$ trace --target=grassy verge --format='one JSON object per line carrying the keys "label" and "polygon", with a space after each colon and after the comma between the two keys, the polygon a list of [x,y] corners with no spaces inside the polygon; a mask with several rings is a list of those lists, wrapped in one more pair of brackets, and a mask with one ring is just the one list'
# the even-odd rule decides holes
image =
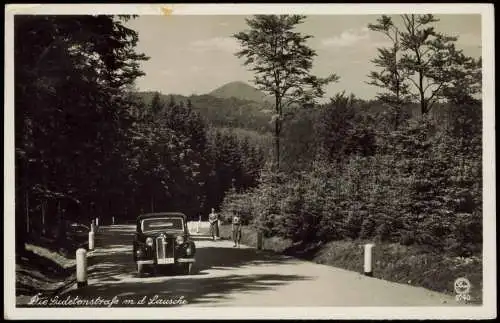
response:
{"label": "grassy verge", "polygon": [[[470,293],[472,304],[482,304],[482,258],[478,256],[467,258],[454,257],[442,254],[430,253],[418,246],[403,246],[399,244],[377,244],[373,250],[373,275],[378,278],[390,281],[422,287],[446,294],[455,295],[454,280],[460,277],[466,277],[471,283],[472,287]],[[314,261],[319,263],[336,266],[346,269],[359,272],[363,272],[364,251],[362,246],[366,241],[335,241],[323,245],[314,256]]]}
{"label": "grassy verge", "polygon": [[[291,241],[286,240],[278,237],[273,237],[264,239],[263,244],[263,249],[269,250],[280,253],[284,253],[291,245]],[[256,247],[257,245],[257,234],[255,230],[248,226],[244,226],[242,229],[241,243],[245,245]],[[219,231],[220,237],[226,240],[232,240],[231,225],[221,225]]]}
{"label": "grassy verge", "polygon": [[[482,304],[482,255],[466,258],[454,257],[443,254],[431,253],[419,246],[403,246],[399,244],[382,243],[376,245],[373,251],[373,273],[374,277],[390,281],[412,285],[455,296],[454,284],[455,278],[464,277],[470,281],[472,286],[470,291],[471,303],[476,304]],[[363,245],[368,241],[334,241],[326,243],[304,244],[293,244],[291,241],[276,237],[264,239],[263,249],[269,250],[322,264],[329,265],[357,272],[363,272],[364,252]],[[257,246],[257,236],[256,231],[249,227],[243,227],[241,244],[252,246]],[[220,229],[220,236],[225,239],[231,239],[231,225],[223,225]]]}
{"label": "grassy verge", "polygon": [[39,293],[46,294],[55,294],[71,286],[76,280],[76,261],[75,256],[77,248],[88,248],[88,241],[83,241],[80,237],[78,241],[68,240],[58,240],[40,236],[36,237],[30,236],[29,242],[25,243],[23,250],[16,250],[16,295],[20,301],[30,297]]}
{"label": "grassy verge", "polygon": [[25,250],[17,257],[16,266],[16,296],[27,296],[34,295],[38,293],[57,293],[60,289],[65,288],[68,284],[72,283],[75,278],[75,260],[66,257],[58,253],[42,247],[30,244],[26,244]]}

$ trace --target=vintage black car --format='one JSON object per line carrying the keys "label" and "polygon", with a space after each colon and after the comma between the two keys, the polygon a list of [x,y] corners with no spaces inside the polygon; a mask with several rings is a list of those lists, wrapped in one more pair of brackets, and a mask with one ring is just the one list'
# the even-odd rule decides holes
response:
{"label": "vintage black car", "polygon": [[185,274],[191,274],[195,256],[196,249],[194,241],[191,240],[187,225],[186,216],[182,213],[172,213],[152,213],[140,215],[137,219],[136,226],[136,231],[133,244],[133,255],[137,270],[138,275],[142,276],[146,269],[158,269],[158,267],[169,267],[179,270]]}

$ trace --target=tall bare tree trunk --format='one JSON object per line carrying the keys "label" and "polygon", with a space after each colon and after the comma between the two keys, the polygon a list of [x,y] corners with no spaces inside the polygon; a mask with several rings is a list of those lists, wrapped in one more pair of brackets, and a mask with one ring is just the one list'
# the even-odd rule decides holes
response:
{"label": "tall bare tree trunk", "polygon": [[27,190],[25,193],[25,203],[26,221],[26,232],[29,233],[30,231],[30,227],[29,210],[29,198]]}
{"label": "tall bare tree trunk", "polygon": [[58,221],[57,225],[58,225],[57,235],[57,239],[62,239],[62,236],[64,231],[62,214],[61,207],[61,202],[59,199],[57,202],[57,217]]}
{"label": "tall bare tree trunk", "polygon": [[[419,73],[419,94],[420,98],[421,114],[423,116],[428,112],[426,99],[425,98],[424,88],[423,81],[423,73],[421,70]],[[420,60],[419,59],[419,64],[421,64]]]}
{"label": "tall bare tree trunk", "polygon": [[46,231],[45,224],[45,220],[46,206],[46,202],[47,201],[43,200],[41,206],[41,211],[42,229],[42,235],[45,236]]}
{"label": "tall bare tree trunk", "polygon": [[278,94],[276,94],[275,101],[276,99],[275,105],[276,115],[275,124],[274,122],[275,127],[274,138],[274,169],[275,171],[279,171],[280,165],[280,139],[281,123],[280,125],[281,119],[281,105],[280,98]]}
{"label": "tall bare tree trunk", "polygon": [[394,130],[398,129],[401,116],[402,103],[401,92],[400,90],[401,86],[401,81],[399,73],[398,60],[398,55],[399,46],[398,35],[399,31],[396,27],[395,36],[394,58],[394,62],[396,77],[396,100],[397,104],[395,114],[395,121]]}
{"label": "tall bare tree trunk", "polygon": [[278,126],[276,124],[276,127],[274,137],[274,151],[275,157],[274,155],[275,160],[274,163],[274,167],[276,171],[279,170],[280,151],[280,138],[278,130]]}

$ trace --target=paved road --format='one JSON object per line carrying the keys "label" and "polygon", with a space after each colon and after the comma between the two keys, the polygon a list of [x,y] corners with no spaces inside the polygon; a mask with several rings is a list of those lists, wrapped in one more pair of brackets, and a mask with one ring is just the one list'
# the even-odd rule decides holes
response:
{"label": "paved road", "polygon": [[81,299],[97,298],[110,299],[116,296],[119,300],[119,305],[124,305],[126,299],[136,301],[145,300],[159,306],[181,299],[188,303],[183,306],[428,306],[438,306],[457,305],[453,297],[418,288],[367,277],[357,273],[257,250],[244,246],[234,249],[230,241],[211,241],[202,237],[197,237],[197,261],[193,275],[187,276],[170,274],[140,278],[136,277],[135,266],[132,260],[132,243],[133,226],[118,225],[110,227],[102,227],[98,234],[97,249],[89,260],[92,265],[89,269],[89,287],[67,291],[67,295],[77,296]]}

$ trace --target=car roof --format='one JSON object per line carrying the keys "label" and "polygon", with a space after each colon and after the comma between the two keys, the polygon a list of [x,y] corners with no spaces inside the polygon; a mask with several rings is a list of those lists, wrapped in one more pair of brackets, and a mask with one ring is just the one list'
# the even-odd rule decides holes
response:
{"label": "car roof", "polygon": [[138,221],[145,219],[159,217],[181,217],[185,220],[186,219],[186,215],[180,212],[160,212],[156,213],[148,213],[139,215],[137,219]]}

